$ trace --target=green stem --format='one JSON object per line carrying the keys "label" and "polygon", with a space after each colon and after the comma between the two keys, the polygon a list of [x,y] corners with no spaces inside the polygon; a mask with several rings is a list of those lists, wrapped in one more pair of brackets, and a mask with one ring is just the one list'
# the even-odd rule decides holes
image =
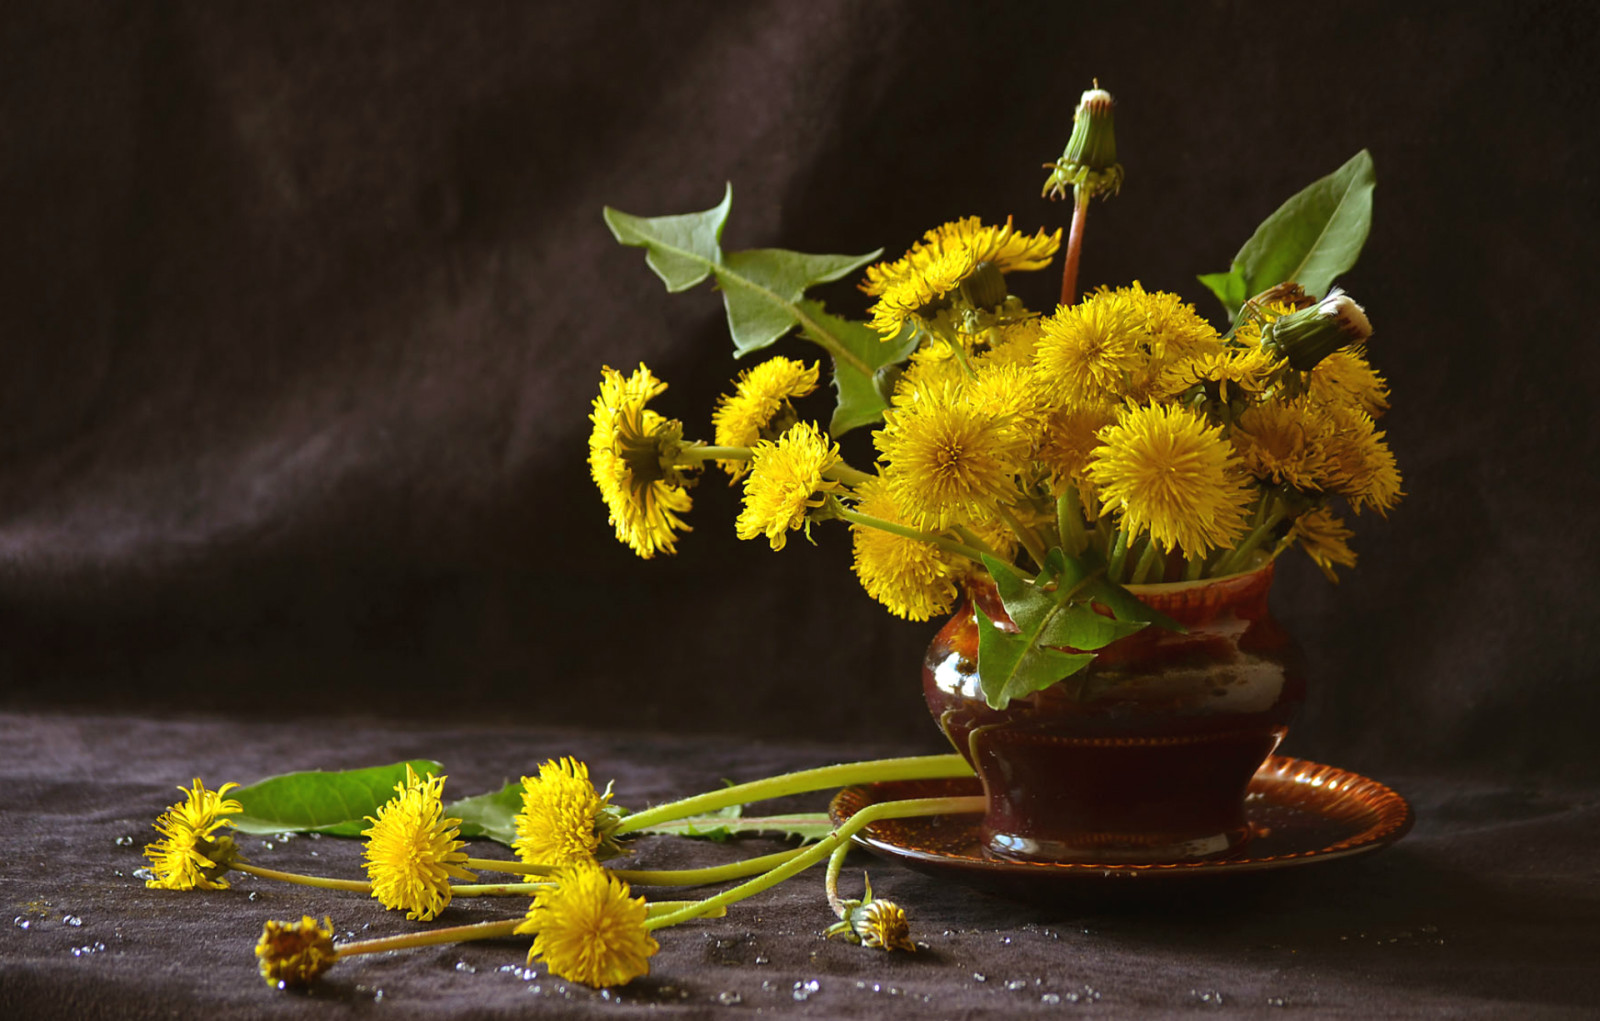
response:
{"label": "green stem", "polygon": [[964,525],[957,524],[952,526],[954,530],[964,543],[999,561],[1006,560],[1000,554]]}
{"label": "green stem", "polygon": [[1119,528],[1114,534],[1113,542],[1108,558],[1108,564],[1106,576],[1110,581],[1121,582],[1123,569],[1127,554],[1127,533]]}
{"label": "green stem", "polygon": [[626,817],[613,833],[618,836],[684,816],[705,814],[735,805],[852,784],[899,780],[952,778],[970,776],[972,769],[960,755],[944,754],[851,762],[789,773],[717,790],[653,807]]}
{"label": "green stem", "polygon": [[465,884],[452,885],[452,895],[469,897],[476,896],[500,896],[529,895],[543,888],[554,884],[550,882],[536,883]]}
{"label": "green stem", "polygon": [[1236,548],[1223,556],[1216,566],[1214,574],[1218,576],[1239,572],[1243,567],[1249,555],[1264,539],[1268,537],[1285,516],[1285,509],[1269,494],[1266,499],[1266,516]]}
{"label": "green stem", "polygon": [[752,448],[740,446],[720,446],[696,443],[683,446],[678,453],[675,463],[700,462],[711,460],[726,460],[749,461],[753,455]]}
{"label": "green stem", "polygon": [[539,876],[548,876],[556,874],[559,870],[552,866],[499,859],[469,858],[463,864],[464,868],[485,871],[489,871],[513,874]]}
{"label": "green stem", "polygon": [[1056,500],[1056,513],[1059,537],[1062,549],[1070,555],[1075,556],[1081,554],[1086,547],[1087,541],[1084,529],[1084,520],[1076,487],[1072,483],[1067,483],[1063,492]]}
{"label": "green stem", "polygon": [[821,841],[804,849],[804,853],[763,875],[674,913],[647,921],[646,928],[652,930],[681,923],[757,894],[791,877],[832,854],[836,848],[865,826],[880,820],[942,814],[980,813],[986,810],[986,799],[982,796],[902,800],[871,805],[862,809]]}
{"label": "green stem", "polygon": [[1090,196],[1089,190],[1075,186],[1074,193],[1074,211],[1069,232],[1064,262],[1060,304],[1070,306],[1074,304],[1076,296],[1076,288],[1086,217]]}
{"label": "green stem", "polygon": [[365,881],[312,876],[282,871],[259,866],[243,861],[236,860],[231,864],[230,869],[260,877],[323,889],[364,893],[371,894],[371,882]]}
{"label": "green stem", "polygon": [[841,920],[846,918],[847,910],[838,892],[838,884],[843,865],[851,846],[849,842],[841,842],[830,856],[825,877],[825,893],[830,907]]}
{"label": "green stem", "polygon": [[352,956],[452,943],[514,936],[516,927],[525,920],[517,918],[434,929],[343,944],[335,947],[335,956],[339,959]]}
{"label": "green stem", "polygon": [[1152,540],[1147,544],[1138,560],[1132,575],[1130,583],[1139,584],[1146,582],[1150,573],[1158,562],[1162,560],[1158,545]]}
{"label": "green stem", "polygon": [[851,487],[855,487],[879,477],[877,475],[859,470],[841,461],[823,472],[824,478],[840,481]]}
{"label": "green stem", "polygon": [[935,533],[923,531],[848,509],[836,500],[832,500],[829,505],[836,516],[849,522],[889,532],[906,538],[929,543],[948,552],[963,556],[981,564],[984,552]]}
{"label": "green stem", "polygon": [[996,511],[1001,518],[1016,535],[1038,567],[1043,567],[1046,553],[1036,534],[1029,528],[1024,525],[1004,506],[997,504]]}
{"label": "green stem", "polygon": [[763,873],[803,853],[802,847],[713,867],[675,870],[613,870],[613,874],[632,885],[651,886],[688,886],[707,885]]}
{"label": "green stem", "polygon": [[1204,569],[1206,558],[1202,555],[1186,555],[1185,562],[1184,580],[1191,581],[1200,579]]}

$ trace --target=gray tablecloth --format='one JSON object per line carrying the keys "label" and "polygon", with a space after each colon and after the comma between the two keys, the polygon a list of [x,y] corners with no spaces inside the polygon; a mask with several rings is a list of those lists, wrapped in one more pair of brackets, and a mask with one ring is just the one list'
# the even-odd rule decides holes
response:
{"label": "gray tablecloth", "polygon": [[[1600,876],[1593,849],[1600,834],[1600,791],[1458,781],[1446,776],[1385,776],[1416,806],[1418,825],[1401,843],[1368,858],[1311,866],[1225,885],[1177,884],[1159,899],[1019,903],[974,892],[859,854],[878,891],[908,908],[922,951],[891,956],[820,938],[830,921],[819,868],[713,919],[664,931],[649,977],[605,993],[523,970],[526,939],[440,947],[343,961],[311,994],[277,993],[258,978],[251,949],[265,919],[330,914],[341,936],[399,933],[419,927],[358,894],[326,893],[236,875],[228,892],[149,891],[134,876],[154,818],[195,775],[214,785],[299,768],[342,768],[426,755],[445,762],[452,794],[478,793],[564,753],[587,759],[599,779],[615,778],[620,803],[639,806],[737,780],[897,749],[790,745],[552,729],[439,729],[366,720],[259,724],[239,720],[0,714],[0,862],[6,921],[0,928],[0,1016],[11,1018],[303,1017],[716,1016],[774,1013],[829,1017],[1146,1016],[1208,1011],[1230,1015],[1580,1017],[1600,1010]],[[360,843],[337,839],[246,837],[244,847],[261,864],[322,874],[359,876]],[[705,864],[777,849],[772,840],[720,845],[647,837],[635,845],[638,866]],[[457,899],[439,924],[505,917],[524,907],[519,900]]]}

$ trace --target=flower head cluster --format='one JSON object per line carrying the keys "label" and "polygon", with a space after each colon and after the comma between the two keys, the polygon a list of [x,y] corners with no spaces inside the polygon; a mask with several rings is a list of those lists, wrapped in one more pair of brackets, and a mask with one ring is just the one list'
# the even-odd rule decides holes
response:
{"label": "flower head cluster", "polygon": [[621,849],[612,835],[623,818],[619,809],[610,804],[611,792],[609,786],[603,794],[597,791],[590,780],[587,764],[568,757],[541,764],[537,777],[522,777],[522,811],[515,816],[515,851],[525,863],[561,867],[589,863],[619,854]]}
{"label": "flower head cluster", "polygon": [[745,484],[744,508],[736,523],[736,533],[740,539],[752,539],[765,534],[773,551],[785,547],[788,532],[806,524],[808,512],[823,505],[827,494],[844,490],[839,482],[827,479],[825,474],[840,462],[839,449],[812,423],[797,423],[775,441],[762,440],[755,446]]}
{"label": "flower head cluster", "polygon": [[396,784],[394,797],[378,809],[377,817],[365,817],[372,825],[361,834],[369,839],[364,852],[365,867],[372,885],[372,896],[388,909],[404,911],[411,920],[429,921],[438,915],[453,899],[449,879],[476,879],[463,865],[467,857],[458,838],[461,819],[443,818],[442,791],[445,776],[419,777],[408,764],[404,781]]}
{"label": "flower head cluster", "polygon": [[591,474],[607,507],[618,539],[647,560],[658,552],[675,553],[676,530],[690,530],[679,516],[692,508],[684,471],[675,464],[681,442],[682,424],[664,418],[645,405],[667,388],[643,364],[627,378],[609,367],[604,367],[600,393],[593,402],[588,458]]}
{"label": "flower head cluster", "polygon": [[[734,393],[722,395],[712,416],[715,445],[725,447],[754,447],[759,441],[775,439],[794,421],[793,401],[811,394],[817,388],[819,375],[818,362],[810,365],[784,357],[774,357],[742,373],[736,381]],[[736,480],[744,474],[745,466],[739,461],[722,461],[722,466]]]}
{"label": "flower head cluster", "polygon": [[231,824],[227,814],[243,812],[240,801],[225,796],[239,784],[225,783],[216,791],[207,790],[200,779],[196,777],[191,788],[177,788],[186,794],[185,800],[171,806],[152,825],[162,836],[144,849],[152,877],[145,882],[148,888],[175,890],[205,889],[209,890],[226,889],[229,885],[225,877],[236,852],[231,837],[215,838],[215,830]]}
{"label": "flower head cluster", "polygon": [[325,917],[320,925],[312,916],[303,916],[298,922],[267,920],[255,949],[260,973],[268,985],[279,989],[308,986],[336,962],[337,954],[334,947],[331,920]]}
{"label": "flower head cluster", "polygon": [[516,932],[536,936],[527,958],[530,965],[541,959],[551,974],[599,989],[622,985],[649,973],[649,960],[660,948],[645,926],[649,912],[644,898],[631,898],[628,885],[600,866],[591,862],[568,866],[553,884],[539,890]]}

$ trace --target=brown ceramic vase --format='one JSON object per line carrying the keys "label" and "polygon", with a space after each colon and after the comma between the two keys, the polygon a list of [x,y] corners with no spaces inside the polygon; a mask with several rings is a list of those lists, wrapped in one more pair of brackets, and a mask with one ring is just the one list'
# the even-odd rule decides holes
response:
{"label": "brown ceramic vase", "polygon": [[1012,627],[991,580],[981,574],[968,583],[967,598],[930,644],[923,671],[925,697],[931,712],[956,749],[971,762],[983,784],[989,805],[981,827],[987,853],[1003,859],[1115,863],[1179,862],[1226,856],[1250,838],[1243,805],[1249,780],[1280,742],[1305,692],[1298,651],[1267,610],[1273,567],[1269,564],[1258,571],[1219,579],[1130,587],[1143,602],[1187,626],[1187,634],[1151,626],[1103,648],[1087,669],[996,711],[984,699],[977,670],[978,624],[972,607],[975,601],[998,626]]}

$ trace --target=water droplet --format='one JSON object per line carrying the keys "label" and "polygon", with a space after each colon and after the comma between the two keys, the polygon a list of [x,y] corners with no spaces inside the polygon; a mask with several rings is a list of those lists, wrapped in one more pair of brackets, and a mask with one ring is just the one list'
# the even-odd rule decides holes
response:
{"label": "water droplet", "polygon": [[542,985],[538,984],[533,984],[528,987],[529,994],[537,995],[542,993]]}
{"label": "water droplet", "polygon": [[63,924],[73,927],[81,927],[83,924],[81,917],[71,914],[64,914],[62,918]]}
{"label": "water droplet", "polygon": [[288,842],[295,838],[295,834],[291,832],[285,831],[274,834],[274,839],[280,842]]}
{"label": "water droplet", "polygon": [[1277,1007],[1286,1007],[1287,1003],[1286,999],[1282,997],[1268,997],[1265,1002],[1268,1006]]}
{"label": "water droplet", "polygon": [[123,835],[115,838],[114,845],[121,847],[130,847],[134,845],[135,839],[129,835]]}
{"label": "water droplet", "polygon": [[1025,988],[1027,984],[1026,980],[1018,979],[1006,981],[1005,986],[1008,990],[1016,991]]}
{"label": "water droplet", "polygon": [[247,899],[251,902],[255,902],[258,898],[258,892],[252,890],[249,894]]}
{"label": "water droplet", "polygon": [[1222,1006],[1224,1002],[1223,994],[1214,990],[1207,990],[1203,991],[1191,990],[1191,995],[1196,997],[1203,1003],[1215,1006]]}
{"label": "water droplet", "polygon": [[27,930],[31,928],[31,920],[28,919],[22,916],[16,916],[14,919],[14,925],[20,929]]}
{"label": "water droplet", "polygon": [[757,955],[754,959],[754,963],[757,965],[764,965],[769,963],[769,958],[765,955]]}
{"label": "water droplet", "polygon": [[1059,1004],[1062,999],[1060,995],[1053,993],[1045,993],[1041,995],[1041,1002],[1045,1004]]}
{"label": "water droplet", "polygon": [[735,991],[722,991],[717,996],[717,1001],[724,1006],[734,1006],[742,1003],[742,995]]}
{"label": "water droplet", "polygon": [[820,990],[820,982],[815,979],[798,981],[794,983],[792,996],[794,1000],[802,1002],[808,1000],[811,995]]}
{"label": "water droplet", "polygon": [[142,867],[134,870],[133,875],[134,878],[147,881],[155,878],[154,874],[148,867]]}
{"label": "water droplet", "polygon": [[984,973],[978,972],[972,973],[972,978],[974,981],[982,983],[987,981],[987,977]]}
{"label": "water droplet", "polygon": [[374,1002],[381,1002],[386,994],[383,989],[379,988],[374,991],[373,998]]}
{"label": "water droplet", "polygon": [[855,987],[858,989],[864,989],[867,987],[867,983],[863,980],[857,980],[855,983]]}
{"label": "water droplet", "polygon": [[261,844],[263,848],[267,850],[274,850],[276,845],[272,842],[268,841],[262,841]]}
{"label": "water droplet", "polygon": [[1079,1003],[1081,998],[1079,993],[1075,991],[1070,991],[1062,995],[1067,1003]]}
{"label": "water droplet", "polygon": [[464,961],[458,960],[455,965],[455,971],[469,974],[476,973],[477,969],[473,966]]}
{"label": "water droplet", "polygon": [[602,1000],[609,1002],[613,997],[611,989],[601,989],[600,994]]}
{"label": "water droplet", "polygon": [[1010,945],[1012,942],[1012,938],[1009,936],[1004,936],[1000,941],[1002,945]]}

